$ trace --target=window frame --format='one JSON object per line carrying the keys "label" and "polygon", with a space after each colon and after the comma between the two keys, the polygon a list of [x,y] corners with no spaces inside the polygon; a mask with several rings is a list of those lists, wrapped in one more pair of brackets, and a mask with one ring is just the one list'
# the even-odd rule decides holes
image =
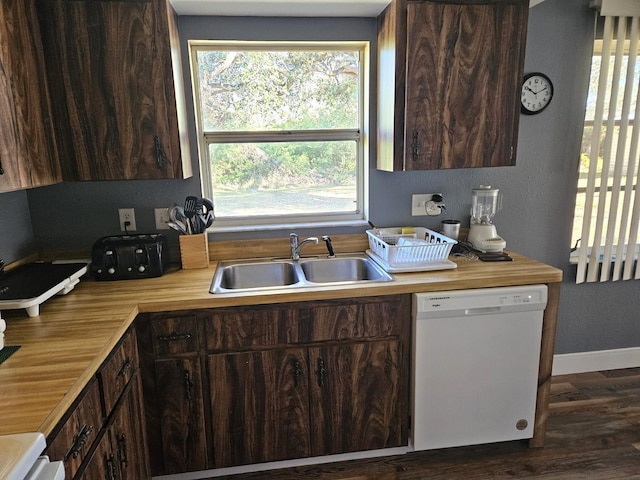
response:
{"label": "window frame", "polygon": [[[370,61],[370,41],[276,41],[214,40],[188,40],[188,46],[193,95],[201,185],[203,196],[215,199],[211,177],[211,164],[209,154],[209,145],[219,143],[239,143],[308,141],[347,141],[352,140],[356,142],[356,208],[354,212],[343,213],[339,212],[307,215],[273,215],[250,216],[232,219],[218,217],[208,231],[240,231],[327,226],[354,225],[367,224],[368,214],[369,141]],[[239,49],[274,51],[278,50],[359,51],[360,57],[360,84],[358,104],[358,128],[344,129],[277,130],[271,131],[205,131],[200,106],[200,91],[197,58],[198,51],[215,50],[237,50]]]}

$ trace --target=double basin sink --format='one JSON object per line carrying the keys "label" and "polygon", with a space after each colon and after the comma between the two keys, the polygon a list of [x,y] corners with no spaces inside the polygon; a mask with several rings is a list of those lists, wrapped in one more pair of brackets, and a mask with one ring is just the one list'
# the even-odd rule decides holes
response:
{"label": "double basin sink", "polygon": [[289,288],[295,288],[333,284],[356,284],[366,282],[382,282],[395,280],[392,276],[365,254],[350,254],[331,257],[320,257],[302,258],[298,260],[284,259],[260,259],[225,261],[219,262],[210,289],[210,293],[222,293]]}

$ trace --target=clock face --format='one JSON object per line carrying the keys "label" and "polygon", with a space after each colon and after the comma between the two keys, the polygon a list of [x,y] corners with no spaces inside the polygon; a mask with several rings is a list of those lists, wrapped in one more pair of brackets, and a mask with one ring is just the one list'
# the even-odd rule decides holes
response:
{"label": "clock face", "polygon": [[546,75],[539,73],[534,73],[525,76],[522,87],[521,98],[521,111],[525,114],[534,114],[539,113],[548,106],[553,96],[553,86],[551,81]]}

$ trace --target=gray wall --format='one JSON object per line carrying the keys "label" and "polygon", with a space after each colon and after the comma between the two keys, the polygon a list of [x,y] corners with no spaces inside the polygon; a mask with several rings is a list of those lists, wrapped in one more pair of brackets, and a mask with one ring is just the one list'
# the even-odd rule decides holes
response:
{"label": "gray wall", "polygon": [[[444,192],[447,206],[446,218],[459,218],[468,225],[471,189],[480,184],[490,184],[500,189],[504,197],[504,209],[495,217],[499,232],[507,241],[508,248],[563,269],[565,274],[561,299],[556,353],[566,353],[640,346],[640,331],[635,303],[639,290],[637,281],[582,285],[574,285],[574,271],[568,264],[578,158],[593,36],[593,15],[588,6],[589,0],[547,0],[530,10],[525,72],[543,71],[554,81],[555,95],[552,103],[541,115],[521,117],[517,166],[476,169],[403,173],[380,172],[375,170],[375,154],[373,150],[369,177],[371,221],[380,226],[416,225],[437,228],[442,217],[410,217],[411,193]],[[199,191],[199,176],[188,180],[70,183],[0,195],[0,254],[12,261],[34,250],[88,250],[97,237],[118,233],[117,207],[135,207],[139,231],[153,231],[153,208],[181,202],[187,194]],[[179,17],[179,28],[183,46],[183,59],[187,59],[186,41],[190,38],[303,39],[369,39],[375,43],[375,19],[284,19]],[[252,233],[253,238],[260,236],[286,236],[287,232]],[[243,237],[228,235],[212,235],[212,240]],[[188,68],[185,64],[186,84],[190,85]],[[178,240],[171,231],[170,240],[174,245]],[[196,152],[195,138],[192,134],[192,151]],[[330,232],[299,231],[301,234]],[[195,128],[191,117],[191,131]]]}
{"label": "gray wall", "polygon": [[7,264],[19,259],[23,258],[35,252],[34,236],[30,218],[28,199],[28,192],[26,190],[0,194],[0,259],[3,259]]}

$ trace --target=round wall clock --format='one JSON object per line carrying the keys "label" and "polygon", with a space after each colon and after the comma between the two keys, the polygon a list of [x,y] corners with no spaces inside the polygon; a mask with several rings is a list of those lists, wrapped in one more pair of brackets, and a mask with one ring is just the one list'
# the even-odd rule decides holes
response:
{"label": "round wall clock", "polygon": [[549,77],[542,73],[537,72],[526,75],[523,81],[521,95],[521,113],[531,115],[541,113],[549,104],[553,96],[553,85]]}

